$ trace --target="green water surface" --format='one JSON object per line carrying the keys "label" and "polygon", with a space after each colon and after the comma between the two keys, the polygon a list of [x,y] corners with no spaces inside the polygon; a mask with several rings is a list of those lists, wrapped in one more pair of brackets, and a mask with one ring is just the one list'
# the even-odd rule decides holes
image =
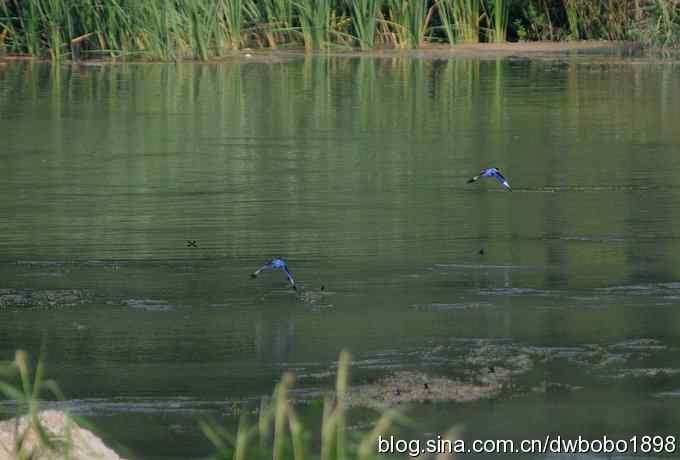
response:
{"label": "green water surface", "polygon": [[[270,391],[284,370],[296,372],[301,395],[328,387],[339,351],[346,347],[354,354],[353,379],[358,384],[405,369],[466,379],[466,352],[486,344],[556,354],[517,379],[517,389],[491,401],[419,405],[408,409],[418,435],[428,436],[463,422],[468,438],[541,438],[546,434],[624,437],[646,434],[680,434],[680,66],[598,56],[484,60],[283,55],[282,59],[224,63],[63,65],[16,63],[0,66],[0,289],[80,289],[92,294],[85,304],[70,307],[0,310],[0,360],[10,360],[18,347],[37,355],[44,340],[48,374],[59,381],[71,410],[91,420],[107,442],[139,458],[193,458],[211,451],[194,420],[205,413],[231,420],[230,404],[253,402]],[[283,273],[266,273],[254,281],[247,275],[273,255],[285,258],[302,288],[328,292],[306,303],[287,287]],[[515,190],[509,194],[490,179],[467,185],[466,180],[488,165],[500,167]],[[620,358],[607,365],[577,364],[570,357],[592,351],[596,346]],[[548,381],[579,389],[544,393],[530,390]]]}

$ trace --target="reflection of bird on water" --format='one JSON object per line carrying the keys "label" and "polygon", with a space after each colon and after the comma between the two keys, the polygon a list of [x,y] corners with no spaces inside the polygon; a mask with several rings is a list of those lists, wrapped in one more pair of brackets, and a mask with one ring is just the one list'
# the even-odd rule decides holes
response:
{"label": "reflection of bird on water", "polygon": [[287,277],[290,284],[293,289],[297,290],[297,288],[294,279],[285,262],[282,259],[276,258],[267,262],[251,274],[251,278],[256,278],[263,270],[270,269],[274,270],[281,269],[285,272]]}
{"label": "reflection of bird on water", "polygon": [[483,170],[477,175],[468,180],[467,183],[476,182],[479,178],[484,177],[493,177],[505,188],[510,191],[512,191],[511,187],[506,179],[501,173],[499,169],[495,168],[488,168]]}

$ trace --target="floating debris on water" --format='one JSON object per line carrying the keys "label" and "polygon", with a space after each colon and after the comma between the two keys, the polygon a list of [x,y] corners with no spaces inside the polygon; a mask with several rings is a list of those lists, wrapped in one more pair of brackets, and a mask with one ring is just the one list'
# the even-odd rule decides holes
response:
{"label": "floating debris on water", "polygon": [[568,358],[568,360],[577,365],[589,367],[603,368],[625,363],[628,360],[629,356],[625,354],[610,352],[607,347],[595,344],[591,345],[588,345],[586,349]]}
{"label": "floating debris on water", "polygon": [[558,297],[562,294],[558,291],[529,288],[507,287],[502,287],[500,288],[496,288],[480,289],[479,292],[482,295],[497,295],[506,297],[507,296],[527,296],[550,297]]}
{"label": "floating debris on water", "polygon": [[610,346],[610,348],[620,349],[637,350],[662,350],[667,349],[667,346],[660,344],[662,343],[658,340],[650,338],[641,338],[637,339],[633,339],[617,343]]}
{"label": "floating debris on water", "polygon": [[494,308],[495,306],[489,302],[485,302],[480,302],[458,303],[441,303],[419,304],[413,305],[413,309],[420,311],[436,311],[459,310],[479,309],[484,308]]}
{"label": "floating debris on water", "polygon": [[41,271],[43,272],[32,272],[22,273],[17,276],[24,277],[33,277],[37,278],[54,277],[64,277],[65,275],[66,274],[62,271],[58,271],[50,272]]}
{"label": "floating debris on water", "polygon": [[543,381],[538,385],[531,388],[531,391],[537,393],[545,393],[549,394],[560,393],[568,393],[581,390],[585,387],[563,383]]}
{"label": "floating debris on water", "polygon": [[151,311],[165,311],[174,309],[176,305],[171,304],[166,301],[161,300],[149,299],[129,299],[124,302],[128,307],[133,308],[146,310]]}
{"label": "floating debris on water", "polygon": [[470,269],[496,269],[500,270],[521,269],[528,267],[517,265],[502,265],[480,264],[471,264],[453,263],[448,264],[435,264],[434,270],[445,271],[461,270]]}
{"label": "floating debris on water", "polygon": [[676,398],[680,397],[680,390],[671,390],[673,391],[668,391],[656,393],[654,396],[656,397],[663,398]]}
{"label": "floating debris on water", "polygon": [[38,266],[48,266],[52,267],[57,266],[63,266],[67,263],[63,261],[55,261],[43,260],[45,261],[37,260],[19,260],[15,262],[17,265]]}
{"label": "floating debris on water", "polygon": [[680,374],[680,369],[674,368],[630,368],[628,369],[624,369],[613,377],[617,379],[636,378],[651,378],[655,379],[662,378],[668,378],[672,376]]}
{"label": "floating debris on water", "polygon": [[78,289],[33,290],[31,289],[0,289],[0,308],[26,308],[75,306],[86,302],[91,299],[91,294],[86,291]]}
{"label": "floating debris on water", "polygon": [[[42,401],[40,405],[41,410],[49,410],[64,411],[74,415],[87,417],[98,416],[106,416],[118,414],[180,414],[193,415],[207,412],[222,413],[225,409],[225,405],[230,407],[230,401],[222,399],[217,400],[211,399],[204,400],[185,396],[177,396],[162,398],[140,397],[121,397],[73,399],[62,401]],[[0,409],[10,411],[16,411],[16,401],[0,401]],[[257,401],[253,398],[244,398],[239,403]]]}

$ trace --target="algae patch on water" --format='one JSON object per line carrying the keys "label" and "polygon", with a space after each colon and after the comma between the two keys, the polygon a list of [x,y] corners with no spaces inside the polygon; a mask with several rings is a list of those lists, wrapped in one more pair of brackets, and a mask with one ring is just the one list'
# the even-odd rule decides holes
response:
{"label": "algae patch on water", "polygon": [[350,406],[359,407],[368,407],[380,409],[403,403],[444,402],[466,402],[493,397],[500,393],[503,385],[499,382],[484,384],[455,380],[440,376],[434,377],[423,373],[410,371],[401,371],[383,378],[374,383],[354,387],[349,395],[348,402]]}
{"label": "algae patch on water", "polygon": [[454,378],[417,371],[403,370],[383,377],[371,383],[353,387],[348,398],[348,405],[356,407],[368,407],[381,409],[404,403],[447,402],[469,402],[496,397],[506,390],[512,389],[515,378],[528,372],[535,366],[529,354],[512,347],[484,343],[469,351],[464,360],[466,366],[464,378]]}

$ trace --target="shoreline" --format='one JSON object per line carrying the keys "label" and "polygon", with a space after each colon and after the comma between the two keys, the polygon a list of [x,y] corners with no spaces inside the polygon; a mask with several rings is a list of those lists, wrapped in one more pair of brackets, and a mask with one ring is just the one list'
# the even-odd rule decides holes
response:
{"label": "shoreline", "polygon": [[[597,40],[585,40],[581,41],[552,41],[458,44],[451,46],[447,44],[430,44],[414,49],[389,48],[368,50],[350,49],[343,49],[319,51],[310,51],[303,48],[245,48],[203,61],[194,59],[180,59],[173,61],[134,59],[96,58],[77,61],[65,58],[62,62],[84,65],[96,65],[100,63],[219,63],[240,60],[251,62],[279,62],[283,60],[312,56],[346,57],[355,58],[408,58],[431,59],[466,58],[475,59],[508,58],[533,58],[552,57],[577,54],[591,56],[595,55],[616,56],[622,53],[639,57],[642,50],[636,43],[628,42]],[[53,63],[52,59],[23,55],[0,56],[0,65],[12,62],[30,62]],[[666,61],[673,59],[662,59]]]}

